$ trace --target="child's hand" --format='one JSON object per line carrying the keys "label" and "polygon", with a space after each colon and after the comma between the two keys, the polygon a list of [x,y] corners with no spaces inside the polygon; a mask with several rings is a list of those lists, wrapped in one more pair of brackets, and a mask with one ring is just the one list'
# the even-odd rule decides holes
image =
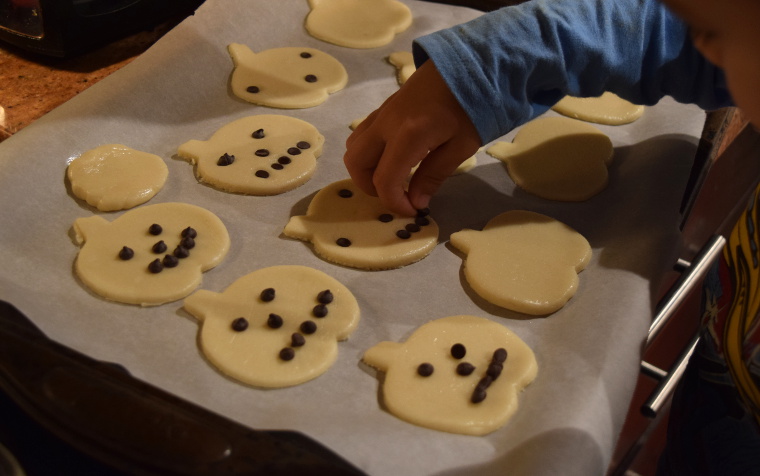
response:
{"label": "child's hand", "polygon": [[[394,212],[409,216],[414,215],[417,209],[426,208],[430,198],[461,162],[473,155],[480,146],[480,138],[473,124],[448,88],[431,61],[427,61],[412,75],[402,87],[361,123],[347,141],[347,150],[343,160],[356,185],[369,194],[378,196],[385,207]],[[419,163],[419,167],[410,181],[407,194],[404,189],[411,168]]]}

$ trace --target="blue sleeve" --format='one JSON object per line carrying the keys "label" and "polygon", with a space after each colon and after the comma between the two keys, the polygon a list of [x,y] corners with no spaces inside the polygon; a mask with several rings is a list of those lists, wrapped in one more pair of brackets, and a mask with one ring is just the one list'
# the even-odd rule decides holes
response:
{"label": "blue sleeve", "polygon": [[545,112],[564,96],[595,97],[608,90],[636,104],[652,105],[668,94],[680,102],[696,104],[707,110],[732,105],[722,70],[709,63],[693,46],[686,25],[656,0],[533,0],[517,6],[506,7],[484,15],[472,21],[419,38],[414,42],[413,53],[418,66],[428,59],[432,60],[448,85],[475,125],[484,144]]}

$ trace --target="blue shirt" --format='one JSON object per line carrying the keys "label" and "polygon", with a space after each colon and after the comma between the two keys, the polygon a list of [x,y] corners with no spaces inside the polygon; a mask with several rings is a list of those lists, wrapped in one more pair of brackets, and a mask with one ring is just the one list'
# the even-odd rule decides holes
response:
{"label": "blue shirt", "polygon": [[412,47],[417,67],[430,58],[473,122],[484,145],[545,112],[564,96],[594,97],[608,90],[636,104],[654,105],[666,94],[683,103],[694,103],[707,110],[732,105],[722,70],[709,63],[693,46],[686,25],[656,0],[533,0],[517,6],[505,7],[466,23],[419,38]]}

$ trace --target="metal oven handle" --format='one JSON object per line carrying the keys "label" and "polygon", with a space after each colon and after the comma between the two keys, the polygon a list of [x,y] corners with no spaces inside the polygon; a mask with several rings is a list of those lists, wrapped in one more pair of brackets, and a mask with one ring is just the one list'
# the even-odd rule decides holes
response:
{"label": "metal oven handle", "polygon": [[[649,345],[684,301],[702,280],[714,262],[723,250],[726,240],[723,236],[717,235],[710,239],[695,257],[691,263],[685,263],[685,269],[683,273],[666,294],[658,307],[658,311],[650,327],[647,343]],[[642,372],[660,381],[658,385],[648,399],[641,408],[642,413],[647,417],[654,418],[673,393],[699,340],[699,333],[692,339],[678,358],[669,372],[660,369],[642,360]]]}

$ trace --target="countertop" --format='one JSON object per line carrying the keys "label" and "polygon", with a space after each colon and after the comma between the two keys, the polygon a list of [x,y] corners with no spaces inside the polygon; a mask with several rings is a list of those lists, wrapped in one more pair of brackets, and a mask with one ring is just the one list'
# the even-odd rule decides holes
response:
{"label": "countertop", "polygon": [[164,22],[147,31],[141,31],[78,56],[64,59],[31,54],[6,43],[0,43],[0,141],[4,140],[30,124],[42,116],[104,78],[123,67],[146,50],[172,28],[185,18],[179,17]]}

